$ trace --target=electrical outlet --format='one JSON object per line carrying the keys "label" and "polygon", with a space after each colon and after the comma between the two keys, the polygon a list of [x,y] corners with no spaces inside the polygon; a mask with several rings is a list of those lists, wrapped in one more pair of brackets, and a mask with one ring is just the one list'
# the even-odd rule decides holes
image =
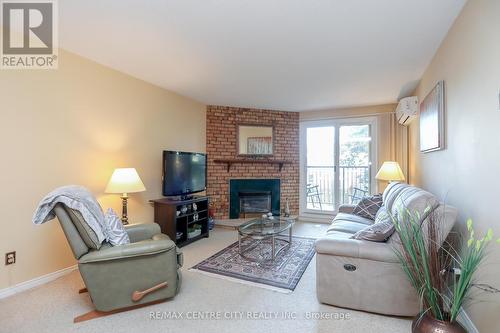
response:
{"label": "electrical outlet", "polygon": [[5,265],[8,265],[15,264],[16,260],[16,253],[14,250],[13,252],[9,252],[5,254]]}

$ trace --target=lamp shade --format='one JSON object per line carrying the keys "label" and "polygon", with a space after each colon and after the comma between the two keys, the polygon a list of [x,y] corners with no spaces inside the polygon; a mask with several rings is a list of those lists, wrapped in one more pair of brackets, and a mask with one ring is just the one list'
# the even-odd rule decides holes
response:
{"label": "lamp shade", "polygon": [[114,170],[105,190],[106,193],[128,193],[141,192],[146,190],[146,189],[135,168],[118,168]]}
{"label": "lamp shade", "polygon": [[376,175],[375,178],[379,180],[388,181],[404,181],[405,179],[404,175],[398,163],[394,161],[387,161],[383,163],[383,164]]}

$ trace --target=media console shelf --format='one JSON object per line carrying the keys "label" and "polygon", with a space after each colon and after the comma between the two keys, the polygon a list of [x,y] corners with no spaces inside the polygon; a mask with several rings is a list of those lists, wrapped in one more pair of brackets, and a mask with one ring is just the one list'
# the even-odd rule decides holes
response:
{"label": "media console shelf", "polygon": [[[167,235],[180,247],[184,246],[202,238],[209,238],[208,214],[209,202],[209,197],[205,196],[201,196],[186,200],[174,200],[166,198],[151,200],[150,201],[154,206],[154,221],[160,225],[162,233]],[[188,234],[188,228],[193,228],[195,224],[201,226],[201,232],[200,234],[190,238]],[[177,233],[183,233],[178,238]],[[193,204],[197,207],[195,211]]]}
{"label": "media console shelf", "polygon": [[279,166],[279,170],[281,173],[282,167],[283,169],[284,164],[288,164],[292,163],[290,161],[280,160],[273,160],[251,159],[216,159],[213,163],[226,164],[227,166],[227,172],[229,172],[232,164],[274,164]]}

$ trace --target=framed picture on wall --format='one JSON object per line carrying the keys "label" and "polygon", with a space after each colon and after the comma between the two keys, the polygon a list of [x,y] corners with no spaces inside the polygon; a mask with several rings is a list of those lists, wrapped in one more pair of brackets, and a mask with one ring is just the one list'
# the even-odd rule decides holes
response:
{"label": "framed picture on wall", "polygon": [[444,97],[444,81],[439,81],[433,89],[427,95],[420,105],[420,151],[425,153],[435,151],[441,150],[445,148],[444,117],[445,108]]}
{"label": "framed picture on wall", "polygon": [[273,141],[272,137],[248,137],[247,142],[247,152],[248,154],[259,155],[270,155],[273,153],[272,149]]}

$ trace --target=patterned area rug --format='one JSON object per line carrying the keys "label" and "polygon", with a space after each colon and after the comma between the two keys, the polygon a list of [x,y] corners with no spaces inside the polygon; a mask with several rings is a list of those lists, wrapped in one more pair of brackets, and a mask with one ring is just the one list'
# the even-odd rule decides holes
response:
{"label": "patterned area rug", "polygon": [[[294,290],[315,253],[314,244],[316,239],[297,237],[293,237],[291,246],[279,252],[274,261],[261,261],[271,258],[271,242],[268,240],[258,243],[254,248],[244,253],[246,257],[262,262],[256,262],[248,260],[240,256],[238,252],[238,242],[234,243],[207,259],[192,267],[191,269],[232,279],[243,280],[250,284],[262,286],[281,291],[285,290],[289,292]],[[249,239],[242,240],[242,247],[255,245],[254,241]],[[288,244],[281,240],[276,240],[278,249]]]}

